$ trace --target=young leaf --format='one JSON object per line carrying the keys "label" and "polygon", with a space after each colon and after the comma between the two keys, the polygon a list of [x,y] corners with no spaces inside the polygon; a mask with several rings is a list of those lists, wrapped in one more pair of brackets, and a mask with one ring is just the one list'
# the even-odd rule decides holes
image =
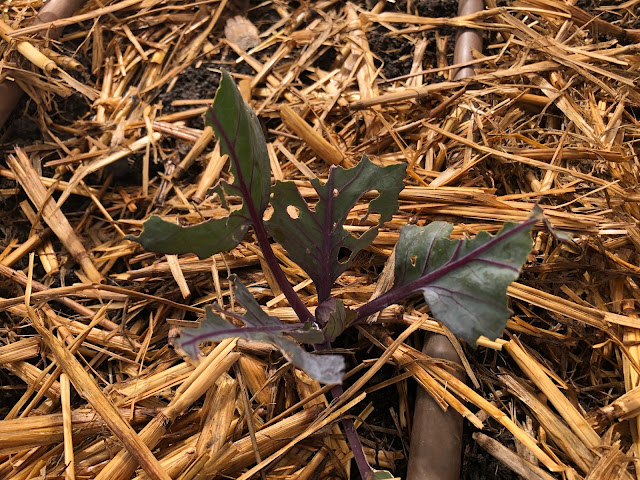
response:
{"label": "young leaf", "polygon": [[[379,227],[398,210],[398,196],[403,187],[406,165],[402,164],[380,167],[372,163],[365,155],[358,165],[348,170],[336,166],[330,169],[327,182],[322,185],[317,178],[311,181],[320,199],[312,211],[303,199],[292,182],[276,182],[272,202],[274,212],[267,225],[275,239],[284,246],[292,260],[302,267],[317,286],[320,303],[328,298],[332,284],[347,268],[357,253],[371,244],[377,235]],[[363,195],[371,191],[378,191],[378,196],[369,203],[367,215],[377,212],[380,216],[377,224],[357,237],[348,232],[344,226],[348,213]]]}
{"label": "young leaf", "polygon": [[409,225],[402,228],[396,250],[396,285],[393,290],[404,290],[404,297],[415,291],[421,290],[435,318],[445,324],[455,334],[461,337],[474,346],[479,336],[484,335],[492,339],[501,335],[510,314],[507,304],[506,288],[517,278],[531,248],[531,229],[541,214],[537,207],[532,217],[520,224],[508,223],[494,236],[482,231],[472,239],[456,240],[448,239],[452,226],[444,222],[434,222],[425,227]]}
{"label": "young leaf", "polygon": [[139,242],[148,250],[172,254],[191,252],[195,253],[202,259],[219,252],[233,249],[244,237],[250,224],[262,221],[262,216],[268,204],[270,183],[270,164],[264,136],[259,122],[254,112],[243,100],[235,84],[229,74],[223,70],[222,79],[214,100],[213,107],[206,113],[206,122],[213,127],[220,144],[221,153],[229,155],[231,172],[233,176],[233,183],[222,182],[227,194],[240,196],[244,201],[241,209],[233,211],[225,218],[215,219],[193,226],[183,227],[163,220],[157,216],[152,216],[144,225],[144,230],[138,238],[127,234],[125,238]]}
{"label": "young leaf", "polygon": [[228,189],[229,194],[235,192],[241,196],[245,203],[243,208],[254,209],[257,216],[251,215],[251,221],[257,222],[262,220],[262,216],[269,202],[271,178],[270,163],[266,142],[259,120],[250,106],[244,102],[240,93],[228,72],[223,69],[221,83],[214,100],[213,107],[209,109],[205,116],[206,123],[212,126],[220,143],[221,154],[228,154],[231,162],[230,167],[234,180]]}
{"label": "young leaf", "polygon": [[369,480],[393,480],[397,478],[392,474],[389,472],[385,470],[373,470],[373,473]]}
{"label": "young leaf", "polygon": [[322,327],[326,341],[333,342],[349,325],[355,318],[355,312],[344,306],[344,301],[331,297],[317,307],[315,314],[317,321]]}
{"label": "young leaf", "polygon": [[312,334],[306,326],[285,324],[275,317],[266,314],[249,291],[239,280],[236,276],[231,275],[237,301],[246,309],[246,313],[242,316],[225,311],[225,314],[241,320],[245,323],[246,327],[239,327],[225,321],[209,307],[206,311],[206,317],[198,330],[190,329],[182,330],[181,335],[177,342],[191,356],[196,357],[199,345],[204,341],[212,341],[232,337],[240,337],[256,341],[271,343],[278,347],[286,359],[318,381],[329,384],[341,383],[344,371],[344,359],[338,355],[318,355],[309,353],[296,342],[284,335],[294,336],[300,333],[303,337]]}

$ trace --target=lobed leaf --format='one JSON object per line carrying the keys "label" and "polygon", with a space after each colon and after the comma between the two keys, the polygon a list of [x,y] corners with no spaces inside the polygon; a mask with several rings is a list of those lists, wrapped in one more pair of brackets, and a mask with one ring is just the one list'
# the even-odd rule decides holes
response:
{"label": "lobed leaf", "polygon": [[245,308],[246,312],[242,316],[228,312],[224,315],[229,315],[244,322],[246,327],[239,327],[226,321],[209,306],[206,310],[206,316],[199,329],[183,329],[177,343],[190,355],[195,358],[200,344],[205,341],[213,341],[231,337],[240,337],[256,341],[273,343],[278,348],[286,359],[318,381],[329,384],[341,383],[345,366],[343,357],[336,355],[317,355],[308,352],[295,341],[285,335],[292,335],[309,336],[313,334],[307,325],[294,325],[283,323],[276,317],[266,314],[249,291],[239,280],[236,276],[231,275],[237,301]]}
{"label": "lobed leaf", "polygon": [[[313,210],[309,207],[292,182],[277,182],[273,190],[272,204],[274,211],[267,225],[274,238],[284,246],[292,260],[302,267],[317,286],[320,303],[328,298],[334,281],[345,271],[358,252],[370,245],[377,235],[379,227],[389,220],[398,208],[398,196],[403,187],[406,165],[402,164],[380,167],[372,163],[365,154],[356,167],[346,170],[340,167],[330,168],[327,182],[322,185],[317,178],[311,181],[320,199]],[[365,193],[377,190],[378,196],[369,203],[365,217],[373,213],[379,213],[379,221],[357,238],[343,227],[349,212]]]}
{"label": "lobed leaf", "polygon": [[144,229],[141,235],[137,237],[130,235],[125,236],[125,239],[136,241],[142,244],[146,250],[169,254],[194,253],[200,258],[207,258],[216,253],[231,250],[237,246],[246,235],[249,225],[245,218],[239,215],[233,214],[228,217],[210,220],[193,226],[183,227],[171,222],[166,221],[155,215],[151,216],[144,224]]}
{"label": "lobed leaf", "polygon": [[453,227],[445,222],[434,222],[424,227],[409,225],[402,228],[396,250],[395,278],[396,282],[394,289],[405,289],[407,293],[421,290],[435,318],[442,322],[456,335],[463,338],[474,347],[480,334],[492,339],[501,335],[510,314],[507,304],[506,290],[510,283],[516,280],[531,249],[531,229],[541,214],[537,206],[531,218],[520,224],[508,223],[494,236],[482,231],[472,239],[456,240],[448,239]]}
{"label": "lobed leaf", "polygon": [[230,169],[234,180],[230,183],[222,182],[227,194],[240,196],[243,200],[243,207],[232,212],[226,217],[207,221],[197,225],[184,227],[164,220],[157,216],[153,216],[144,223],[144,230],[139,237],[128,235],[124,238],[141,243],[147,250],[173,254],[193,252],[203,259],[217,253],[233,249],[244,237],[250,225],[261,220],[269,200],[270,176],[270,164],[265,139],[259,122],[254,112],[243,100],[238,89],[229,74],[223,69],[221,82],[215,97],[212,108],[206,113],[206,123],[212,126],[220,143],[221,153],[230,155]]}

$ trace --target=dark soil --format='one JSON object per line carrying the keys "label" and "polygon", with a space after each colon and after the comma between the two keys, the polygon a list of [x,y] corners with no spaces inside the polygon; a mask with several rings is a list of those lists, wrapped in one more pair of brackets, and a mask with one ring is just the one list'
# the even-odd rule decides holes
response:
{"label": "dark soil", "polygon": [[[189,66],[180,74],[172,90],[161,92],[157,98],[163,105],[162,114],[168,114],[187,109],[189,107],[177,107],[171,104],[174,100],[196,99],[213,98],[218,87],[220,79],[220,75],[216,70],[220,67],[219,63],[203,63],[199,67]],[[189,125],[194,128],[201,128],[204,126]]]}
{"label": "dark soil", "polygon": [[408,74],[411,68],[413,60],[413,45],[402,37],[395,37],[389,36],[385,30],[380,27],[375,30],[368,33],[367,38],[372,52],[378,61],[383,64],[383,73],[385,77],[390,78]]}

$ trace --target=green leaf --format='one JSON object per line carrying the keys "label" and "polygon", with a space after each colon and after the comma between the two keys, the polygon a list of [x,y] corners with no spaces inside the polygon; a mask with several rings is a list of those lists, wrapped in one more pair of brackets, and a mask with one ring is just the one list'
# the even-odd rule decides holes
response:
{"label": "green leaf", "polygon": [[407,294],[421,290],[435,318],[443,323],[456,335],[465,339],[473,347],[480,335],[493,339],[501,335],[510,314],[507,304],[506,288],[517,278],[531,248],[531,231],[541,212],[536,208],[531,218],[520,224],[508,223],[494,236],[482,231],[472,239],[456,240],[448,239],[453,227],[445,222],[434,222],[425,227],[409,225],[402,228],[396,250],[395,278],[396,284],[395,289],[406,290]]}
{"label": "green leaf", "polygon": [[323,332],[314,327],[311,322],[306,322],[302,328],[296,331],[288,332],[288,336],[289,335],[299,342],[311,345],[321,344],[325,342],[325,338]]}
{"label": "green leaf", "polygon": [[373,472],[370,478],[372,480],[393,480],[397,478],[392,474],[389,472],[385,470],[373,470]]}
{"label": "green leaf", "polygon": [[213,128],[220,143],[221,154],[229,154],[230,162],[230,170],[234,177],[233,184],[226,190],[230,194],[240,194],[245,202],[245,207],[255,208],[258,217],[252,217],[253,221],[262,220],[262,216],[269,202],[271,178],[270,163],[266,142],[259,120],[250,106],[244,102],[240,93],[228,72],[223,69],[221,82],[213,103],[213,108],[208,110],[205,116],[206,123]]}
{"label": "green leaf", "polygon": [[[320,355],[309,353],[295,341],[285,335],[312,335],[307,324],[300,330],[301,324],[295,325],[283,323],[276,317],[267,315],[262,309],[248,289],[242,284],[236,276],[232,275],[230,279],[232,280],[237,301],[246,309],[245,315],[239,315],[229,312],[225,314],[245,323],[246,327],[240,327],[226,321],[210,307],[206,307],[206,316],[199,329],[183,329],[177,343],[190,355],[195,358],[200,344],[205,341],[213,341],[233,337],[240,337],[255,341],[272,343],[278,348],[286,359],[318,381],[329,384],[341,383],[345,366],[344,359],[338,355]],[[218,311],[220,307],[215,306]]]}
{"label": "green leaf", "polygon": [[326,341],[333,342],[349,325],[355,318],[355,312],[349,308],[345,307],[343,301],[332,297],[317,307],[315,314],[317,321],[322,327]]}
{"label": "green leaf", "polygon": [[182,227],[178,225],[164,220],[160,217],[153,215],[144,224],[144,232],[138,237],[127,235],[125,239],[136,241],[142,244],[146,250],[170,254],[179,254],[189,252],[195,253],[199,258],[207,258],[216,253],[230,250],[236,247],[245,236],[249,226],[245,218],[235,215],[219,219],[210,220],[200,224],[188,227]]}
{"label": "green leaf", "polygon": [[[276,182],[272,202],[274,212],[267,224],[273,237],[284,246],[292,260],[304,269],[316,285],[320,302],[328,299],[333,282],[345,271],[358,252],[370,245],[377,235],[379,227],[391,218],[398,208],[398,196],[403,187],[406,165],[402,164],[380,167],[373,163],[365,156],[354,168],[346,170],[340,167],[330,168],[327,182],[322,185],[318,179],[310,180],[319,197],[319,201],[313,209],[308,206],[292,182]],[[348,232],[344,227],[348,213],[365,193],[377,190],[378,196],[369,203],[365,217],[374,213],[380,214],[377,223],[357,237]]]}
{"label": "green leaf", "polygon": [[138,237],[128,235],[124,238],[140,242],[147,250],[174,254],[192,252],[202,258],[206,258],[216,253],[233,249],[244,237],[250,225],[260,221],[269,201],[270,175],[270,164],[265,139],[259,122],[254,112],[242,99],[239,91],[229,74],[223,69],[221,83],[214,100],[213,107],[206,113],[206,123],[212,126],[220,143],[221,153],[230,155],[230,170],[233,176],[232,183],[221,182],[226,193],[230,195],[240,196],[243,200],[242,208],[231,212],[227,217],[207,221],[198,225],[183,227],[154,216],[145,222],[142,234]]}

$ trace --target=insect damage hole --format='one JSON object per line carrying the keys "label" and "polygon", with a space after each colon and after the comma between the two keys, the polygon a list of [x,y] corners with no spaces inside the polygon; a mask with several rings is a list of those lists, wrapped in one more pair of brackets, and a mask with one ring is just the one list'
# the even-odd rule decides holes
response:
{"label": "insect damage hole", "polygon": [[352,251],[348,248],[344,247],[340,247],[338,254],[338,263],[343,264],[347,263],[352,253]]}
{"label": "insect damage hole", "polygon": [[291,219],[299,219],[300,209],[292,205],[288,205],[286,209],[287,214],[288,214]]}

